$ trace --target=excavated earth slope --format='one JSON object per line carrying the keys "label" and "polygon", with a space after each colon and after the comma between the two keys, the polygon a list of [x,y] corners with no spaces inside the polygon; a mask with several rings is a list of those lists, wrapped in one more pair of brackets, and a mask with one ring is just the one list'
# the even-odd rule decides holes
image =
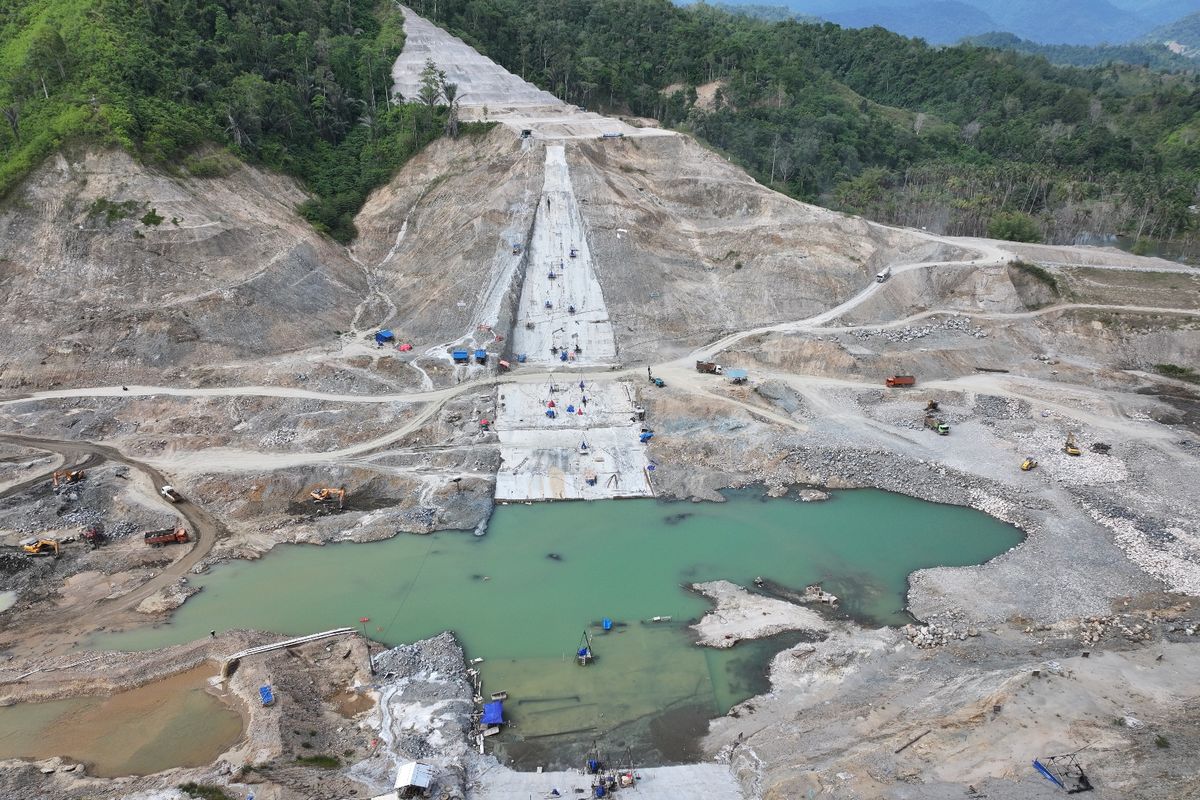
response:
{"label": "excavated earth slope", "polygon": [[[187,381],[190,369],[234,360],[267,357],[333,339],[335,331],[347,328],[365,288],[364,274],[335,244],[317,234],[293,209],[307,197],[291,180],[244,166],[221,178],[186,179],[144,166],[118,150],[59,155],[47,161],[0,207],[0,324],[7,345],[0,361],[0,387],[7,389],[115,383]],[[163,219],[156,225],[140,221],[152,209]]]}

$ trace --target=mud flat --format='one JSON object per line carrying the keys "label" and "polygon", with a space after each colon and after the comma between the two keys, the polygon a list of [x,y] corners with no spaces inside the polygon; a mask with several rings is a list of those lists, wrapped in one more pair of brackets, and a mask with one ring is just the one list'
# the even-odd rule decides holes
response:
{"label": "mud flat", "polygon": [[741,587],[729,581],[712,581],[692,585],[692,589],[713,600],[716,606],[691,628],[699,634],[698,644],[709,647],[730,648],[743,639],[765,638],[785,631],[800,630],[815,633],[829,631],[829,626],[815,611],[784,601],[752,594]]}
{"label": "mud flat", "polygon": [[148,774],[178,767],[194,767],[208,764],[242,737],[243,726],[240,714],[206,691],[215,667],[209,663],[142,686],[105,697],[84,697],[14,705],[0,709],[0,758],[43,759],[60,755],[86,764],[89,773],[101,777]]}

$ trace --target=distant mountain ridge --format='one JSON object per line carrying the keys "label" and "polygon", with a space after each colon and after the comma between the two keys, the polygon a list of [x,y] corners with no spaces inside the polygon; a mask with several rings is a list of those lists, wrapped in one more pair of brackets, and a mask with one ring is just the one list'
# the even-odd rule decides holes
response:
{"label": "distant mountain ridge", "polygon": [[1122,63],[1169,71],[1200,71],[1200,59],[1190,58],[1154,41],[1147,41],[1116,45],[1048,45],[1026,40],[1009,33],[988,33],[978,36],[965,37],[959,44],[1010,51],[1043,57],[1053,64],[1082,67],[1100,66],[1116,63]]}
{"label": "distant mountain ridge", "polygon": [[[1071,44],[1075,45],[1122,44],[1141,39],[1159,26],[1198,11],[1197,0],[1025,0],[784,0],[780,5],[794,14],[831,21],[846,27],[868,27],[877,25],[907,36],[919,37],[936,44],[952,44],[965,37],[1004,31],[1038,44]],[[735,0],[726,0],[726,6],[743,5]]]}
{"label": "distant mountain ridge", "polygon": [[1170,50],[1179,55],[1193,59],[1200,59],[1200,11],[1169,24],[1158,27],[1146,35],[1142,41],[1166,46]]}

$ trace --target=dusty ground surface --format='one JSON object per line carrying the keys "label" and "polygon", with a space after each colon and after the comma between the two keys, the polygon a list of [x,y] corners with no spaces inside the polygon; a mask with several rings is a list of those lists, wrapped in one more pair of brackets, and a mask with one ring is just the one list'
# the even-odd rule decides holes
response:
{"label": "dusty ground surface", "polygon": [[[0,551],[0,591],[16,591],[16,605],[0,614],[0,698],[24,700],[120,689],[269,638],[249,633],[145,655],[106,654],[82,667],[71,647],[96,630],[156,622],[188,596],[187,574],[226,558],[256,557],[281,542],[357,541],[485,524],[496,496],[532,495],[521,459],[582,473],[575,434],[522,423],[525,405],[542,415],[542,387],[587,381],[627,395],[612,414],[644,406],[646,421],[611,423],[612,475],[640,473],[655,496],[717,500],[725,486],[879,488],[980,509],[1027,531],[1024,544],[980,567],[924,570],[911,576],[908,606],[922,630],[838,629],[775,658],[772,693],[743,704],[713,726],[704,752],[721,763],[659,775],[668,797],[704,784],[718,797],[1042,797],[1054,788],[1028,769],[1032,756],[1079,750],[1103,797],[1172,799],[1195,796],[1197,616],[1188,604],[1200,588],[1200,393],[1183,370],[1200,362],[1200,278],[1194,269],[1106,249],[1045,247],[931,236],[842,216],[776,195],[684,135],[597,136],[619,122],[559,105],[548,111],[484,60],[462,59],[470,74],[513,100],[500,125],[481,135],[434,143],[366,202],[352,249],[319,238],[293,210],[305,194],[288,180],[234,165],[223,177],[200,180],[157,172],[112,151],[67,153],[44,164],[0,209],[0,328],[11,345],[0,366],[0,538],[7,545],[34,534],[64,541],[59,560]],[[244,663],[228,685],[249,714],[248,737],[210,768],[105,782],[58,764],[0,766],[3,796],[177,798],[179,782],[221,783],[236,797],[285,798],[385,791],[399,757],[442,759],[451,792],[482,797],[536,793],[583,777],[510,774],[471,747],[461,650],[437,640],[386,656],[391,678],[371,680],[362,642],[307,647]],[[595,275],[577,290],[602,302],[616,353],[603,366],[515,362],[524,291],[569,228]],[[560,148],[576,206],[556,223],[541,209],[551,148]],[[150,550],[138,538],[178,520],[195,532],[190,544]],[[699,358],[750,371],[745,385],[694,371]],[[315,507],[307,495],[315,486],[346,487],[346,509]],[[113,540],[95,552],[72,537],[101,521]],[[87,469],[85,480],[53,492],[49,475],[62,466]],[[255,709],[256,686],[270,679],[286,702]],[[929,400],[952,432],[940,437],[921,425]],[[462,52],[433,30],[423,30],[430,54]],[[761,608],[719,635],[754,636]],[[453,364],[451,351],[486,349],[487,363]],[[617,440],[646,426],[656,433],[647,447]],[[538,497],[568,496],[565,481],[544,480]],[[308,753],[338,758],[331,770],[295,760]],[[917,375],[915,388],[885,389],[892,374]],[[363,716],[386,691],[390,718]],[[171,505],[157,491],[170,482],[186,499]],[[378,348],[372,334],[389,326],[398,339]],[[1080,443],[1080,457],[1062,452],[1068,433]],[[417,62],[396,65],[402,87]],[[141,221],[152,207],[165,221]]]}

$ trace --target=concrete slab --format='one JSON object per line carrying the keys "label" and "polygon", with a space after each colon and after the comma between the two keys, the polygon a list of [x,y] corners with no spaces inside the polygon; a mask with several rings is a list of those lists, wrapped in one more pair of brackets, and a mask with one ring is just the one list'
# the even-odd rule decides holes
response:
{"label": "concrete slab", "polygon": [[[637,440],[642,426],[637,420],[632,385],[626,382],[585,382],[582,390],[578,380],[564,379],[553,384],[510,384],[501,388],[495,428],[501,444],[501,465],[496,476],[496,500],[529,501],[653,496],[645,445]],[[553,419],[545,415],[550,401],[555,403]],[[595,477],[594,486],[588,483],[588,477]]]}
{"label": "concrete slab", "polygon": [[406,43],[393,68],[394,89],[407,100],[416,100],[420,87],[420,76],[427,59],[432,59],[459,88],[459,101],[463,120],[484,119],[483,109],[487,107],[486,119],[497,121],[516,131],[530,130],[534,138],[557,139],[594,139],[617,133],[627,137],[672,136],[674,132],[652,127],[638,127],[617,119],[579,109],[509,72],[462,41],[401,5],[405,18]]}
{"label": "concrete slab", "polygon": [[[640,800],[682,800],[686,798],[704,798],[708,800],[739,800],[745,795],[727,767],[716,764],[696,764],[679,766],[638,769],[634,773],[639,776],[633,795]],[[504,767],[496,767],[475,778],[467,793],[468,800],[512,800],[530,798],[549,798],[556,789],[562,798],[591,797],[591,778],[579,772],[548,772],[538,773],[516,772]]]}
{"label": "concrete slab", "polygon": [[565,107],[564,103],[552,95],[512,74],[459,39],[419,16],[410,9],[400,6],[405,18],[405,45],[393,68],[394,88],[407,100],[416,100],[420,87],[420,75],[427,59],[432,59],[446,74],[448,80],[458,84],[462,107],[480,107],[486,105],[497,110],[520,107]]}
{"label": "concrete slab", "polygon": [[600,284],[595,274],[582,218],[575,199],[563,145],[546,145],[545,183],[535,219],[513,341],[514,352],[526,354],[529,363],[560,362],[562,350],[567,352],[569,364],[609,364],[616,356],[615,340]]}

